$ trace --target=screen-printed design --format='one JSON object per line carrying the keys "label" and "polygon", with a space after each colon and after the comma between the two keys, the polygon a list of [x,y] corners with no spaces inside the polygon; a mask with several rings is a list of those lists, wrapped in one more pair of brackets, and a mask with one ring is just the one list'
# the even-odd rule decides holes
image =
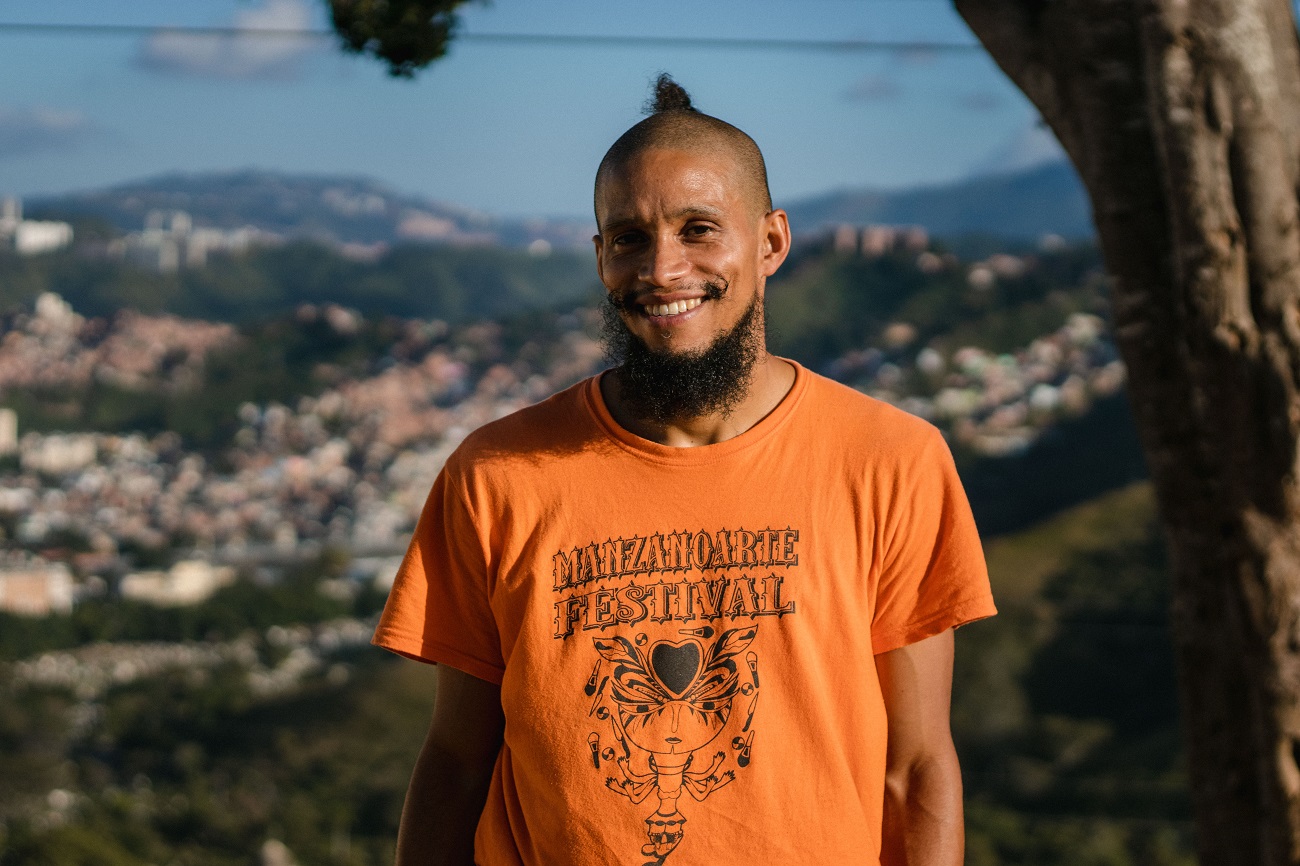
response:
{"label": "screen-printed design", "polygon": [[644,536],[633,535],[558,551],[553,556],[554,638],[565,639],[584,632],[624,629],[646,622],[707,623],[786,616],[795,612],[795,604],[786,585],[787,576],[799,565],[798,529],[759,529],[681,530]]}
{"label": "screen-printed design", "polygon": [[[593,699],[591,714],[609,724],[612,741],[606,746],[600,733],[593,731],[587,740],[595,769],[607,772],[606,787],[638,805],[654,796],[658,807],[645,820],[649,840],[640,853],[650,859],[643,866],[661,866],[684,837],[686,818],[677,807],[683,791],[699,802],[736,779],[736,771],[727,767],[729,745],[735,766],[743,769],[750,764],[753,739],[752,725],[759,692],[758,655],[747,650],[757,634],[757,624],[717,632],[712,626],[678,630],[678,639],[649,640],[644,632],[631,639],[621,636],[593,638],[599,658],[584,691]],[[729,743],[716,742],[730,719],[738,697],[744,701],[745,722]],[[743,652],[746,669],[743,674],[736,661]]]}

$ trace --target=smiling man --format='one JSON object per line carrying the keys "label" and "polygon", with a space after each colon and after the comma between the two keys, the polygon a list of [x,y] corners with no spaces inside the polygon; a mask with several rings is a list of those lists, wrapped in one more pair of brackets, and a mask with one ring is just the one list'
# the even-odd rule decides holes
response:
{"label": "smiling man", "polygon": [[771,206],[762,156],[751,138],[731,125],[696,111],[684,91],[664,75],[657,84],[654,112],[611,146],[595,178],[597,268],[607,289],[606,332],[613,369],[475,432],[454,452],[434,485],[375,636],[377,645],[439,666],[434,718],[414,771],[400,827],[398,862],[406,864],[895,864],[953,866],[962,862],[961,782],[948,722],[954,627],[994,613],[978,538],[947,447],[934,427],[766,352],[763,307],[766,283],[789,254],[787,215]]}

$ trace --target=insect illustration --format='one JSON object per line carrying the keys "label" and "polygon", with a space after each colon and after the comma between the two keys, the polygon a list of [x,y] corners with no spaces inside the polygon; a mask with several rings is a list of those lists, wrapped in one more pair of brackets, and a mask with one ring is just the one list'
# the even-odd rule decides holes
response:
{"label": "insect illustration", "polygon": [[[640,853],[652,859],[644,866],[660,866],[683,838],[686,819],[677,808],[683,790],[699,802],[735,779],[735,770],[720,771],[726,759],[726,750],[706,750],[728,723],[737,694],[750,698],[743,736],[734,739],[742,768],[750,762],[753,712],[758,698],[757,658],[752,652],[745,656],[750,676],[743,686],[735,659],[756,637],[757,626],[728,629],[707,645],[715,630],[708,626],[679,632],[687,637],[678,641],[660,640],[646,645],[645,635],[638,635],[635,643],[622,636],[593,639],[600,657],[585,691],[594,698],[592,713],[609,722],[619,751],[614,752],[617,775],[606,778],[606,786],[638,805],[654,794],[659,806],[646,820],[649,841]],[[599,735],[593,733],[589,739],[593,761],[600,768]],[[640,772],[633,764],[634,750],[644,757],[650,772]]]}

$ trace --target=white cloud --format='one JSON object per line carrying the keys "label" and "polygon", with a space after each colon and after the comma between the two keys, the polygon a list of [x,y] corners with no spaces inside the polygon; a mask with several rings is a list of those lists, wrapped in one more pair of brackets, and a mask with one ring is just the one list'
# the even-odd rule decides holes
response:
{"label": "white cloud", "polygon": [[[314,40],[305,37],[261,35],[254,33],[199,34],[169,31],[163,29],[151,36],[142,44],[138,60],[145,67],[161,71],[227,79],[283,78],[295,75],[299,60],[315,47]],[[276,30],[306,30],[312,26],[311,8],[305,0],[264,0],[258,7],[237,12],[230,26],[239,31]]]}
{"label": "white cloud", "polygon": [[1045,124],[1037,121],[1020,130],[974,165],[970,173],[974,175],[1015,172],[1026,170],[1066,159],[1066,155],[1054,135]]}
{"label": "white cloud", "polygon": [[92,126],[85,116],[77,112],[61,110],[45,107],[10,107],[0,106],[0,158],[18,156],[66,148],[76,144],[92,131]]}

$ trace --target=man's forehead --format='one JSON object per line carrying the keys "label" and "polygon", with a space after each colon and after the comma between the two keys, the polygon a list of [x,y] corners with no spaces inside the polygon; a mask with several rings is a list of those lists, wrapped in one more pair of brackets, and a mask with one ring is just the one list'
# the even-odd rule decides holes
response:
{"label": "man's forehead", "polygon": [[601,220],[600,229],[608,230],[641,223],[647,219],[664,219],[670,222],[684,222],[694,219],[724,220],[729,214],[726,209],[703,203],[688,204],[667,212],[646,213],[640,209],[629,206],[630,202],[620,201],[614,203]]}
{"label": "man's forehead", "polygon": [[687,217],[694,215],[721,216],[730,208],[742,203],[746,190],[743,176],[734,160],[724,153],[683,149],[656,149],[646,150],[614,165],[605,167],[596,179],[596,195],[598,214],[602,225],[635,219],[645,207],[655,207],[658,216]]}
{"label": "man's forehead", "polygon": [[604,180],[642,186],[676,182],[689,178],[716,178],[727,186],[740,183],[738,161],[723,148],[710,147],[670,148],[657,147],[645,149],[607,167],[596,180],[598,185]]}

